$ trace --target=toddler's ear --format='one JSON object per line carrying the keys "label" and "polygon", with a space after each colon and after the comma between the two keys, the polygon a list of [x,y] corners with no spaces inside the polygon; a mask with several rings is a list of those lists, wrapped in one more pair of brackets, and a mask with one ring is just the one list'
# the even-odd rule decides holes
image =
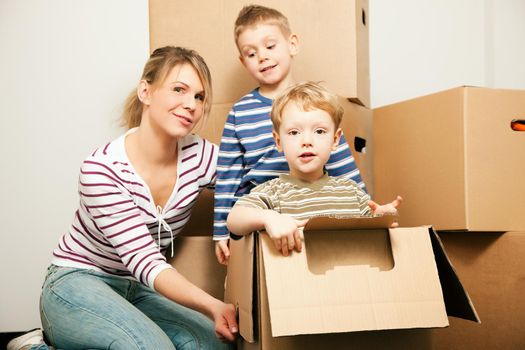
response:
{"label": "toddler's ear", "polygon": [[342,136],[342,129],[340,128],[338,128],[334,134],[334,141],[332,147],[332,149],[334,152],[337,148],[339,144],[341,136]]}
{"label": "toddler's ear", "polygon": [[278,133],[274,130],[272,130],[272,134],[275,141],[276,147],[279,152],[282,152],[281,141]]}

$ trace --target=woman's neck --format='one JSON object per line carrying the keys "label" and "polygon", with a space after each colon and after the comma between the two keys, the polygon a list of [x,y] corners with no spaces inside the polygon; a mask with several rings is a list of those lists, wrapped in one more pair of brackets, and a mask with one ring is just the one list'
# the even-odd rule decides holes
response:
{"label": "woman's neck", "polygon": [[157,132],[146,123],[142,123],[134,133],[128,136],[126,141],[127,151],[129,152],[132,159],[138,162],[143,166],[165,166],[173,164],[177,162],[177,148],[178,140],[167,136]]}

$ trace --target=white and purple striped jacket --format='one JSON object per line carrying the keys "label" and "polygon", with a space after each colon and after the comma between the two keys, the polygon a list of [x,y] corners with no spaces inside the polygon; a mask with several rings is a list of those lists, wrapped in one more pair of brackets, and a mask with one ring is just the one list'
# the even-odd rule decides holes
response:
{"label": "white and purple striped jacket", "polygon": [[[195,135],[188,135],[178,141],[178,165],[176,185],[164,208],[156,207],[148,186],[135,171],[126,154],[124,144],[125,135],[122,136],[92,153],[83,163],[80,170],[79,183],[80,205],[74,216],[73,222],[68,232],[63,235],[53,253],[52,263],[59,266],[74,267],[98,270],[112,275],[135,279],[152,288],[156,276],[163,270],[172,267],[166,261],[164,254],[167,247],[188,221],[197,196],[204,187],[214,186],[216,174],[217,146]],[[136,130],[131,128],[126,135]]]}

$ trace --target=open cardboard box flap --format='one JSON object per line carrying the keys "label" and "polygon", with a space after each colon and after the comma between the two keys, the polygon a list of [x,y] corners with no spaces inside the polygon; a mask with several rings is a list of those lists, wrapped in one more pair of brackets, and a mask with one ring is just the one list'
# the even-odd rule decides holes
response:
{"label": "open cardboard box flap", "polygon": [[[247,236],[240,240],[231,242],[231,258],[228,268],[227,300],[237,305],[239,309],[240,334],[249,342],[255,341],[254,322],[270,322],[273,337],[294,335],[390,329],[447,327],[449,322],[446,314],[479,322],[476,312],[445,252],[437,234],[428,226],[388,229],[395,218],[386,216],[365,219],[314,218],[310,220],[305,229],[305,242],[303,252],[284,257],[277,252],[270,238],[264,233]],[[269,309],[269,320],[265,320],[265,312],[257,313],[261,298],[267,298]]]}

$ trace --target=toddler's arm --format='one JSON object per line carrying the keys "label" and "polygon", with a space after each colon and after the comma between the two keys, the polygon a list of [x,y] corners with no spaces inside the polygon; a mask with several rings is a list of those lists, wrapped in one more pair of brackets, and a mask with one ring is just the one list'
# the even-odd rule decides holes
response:
{"label": "toddler's arm", "polygon": [[308,220],[296,220],[290,216],[282,214],[269,209],[263,209],[239,205],[235,205],[228,216],[227,223],[229,230],[233,233],[239,235],[246,235],[259,230],[265,229],[274,242],[275,246],[284,256],[288,256],[289,252],[295,250],[299,252],[302,250],[302,230]]}
{"label": "toddler's arm", "polygon": [[230,254],[228,245],[229,239],[229,233],[226,224],[226,220],[229,212],[235,202],[235,195],[239,188],[243,172],[243,163],[244,151],[235,131],[235,114],[232,108],[228,115],[222,135],[217,164],[217,176],[215,188],[214,207],[214,226],[213,239],[216,241],[215,246],[216,259],[225,266],[228,262]]}

